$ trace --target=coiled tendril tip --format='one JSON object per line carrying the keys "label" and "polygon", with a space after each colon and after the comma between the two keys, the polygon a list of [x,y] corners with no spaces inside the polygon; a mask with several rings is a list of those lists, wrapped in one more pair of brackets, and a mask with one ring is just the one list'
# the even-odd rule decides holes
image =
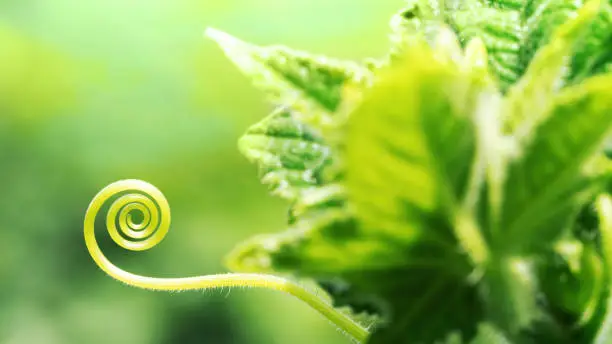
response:
{"label": "coiled tendril tip", "polygon": [[[265,288],[281,291],[297,297],[319,312],[342,330],[359,342],[365,341],[368,335],[368,331],[345,314],[336,310],[324,300],[296,283],[273,275],[232,273],[179,278],[157,278],[141,276],[122,270],[107,259],[100,249],[95,236],[95,220],[102,207],[112,199],[106,214],[106,227],[113,241],[123,248],[134,251],[142,251],[153,247],[163,240],[168,232],[170,224],[170,207],[165,197],[155,186],[140,180],[120,180],[109,185],[100,191],[92,200],[86,212],[84,223],[84,233],[86,246],[93,259],[102,270],[112,277],[126,284],[137,287],[154,290],[174,291],[193,290],[243,286]],[[138,214],[139,220],[134,219]]]}

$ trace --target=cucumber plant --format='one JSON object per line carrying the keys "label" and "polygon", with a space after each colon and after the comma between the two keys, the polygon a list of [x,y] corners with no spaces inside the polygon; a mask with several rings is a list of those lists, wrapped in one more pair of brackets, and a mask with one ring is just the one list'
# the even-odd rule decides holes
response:
{"label": "cucumber plant", "polygon": [[[87,246],[98,264],[112,276],[128,284],[151,289],[176,290],[239,286],[265,287],[288,292],[314,307],[355,341],[374,344],[401,343],[612,343],[612,196],[608,196],[612,168],[604,147],[612,131],[612,4],[606,0],[569,1],[565,0],[457,0],[452,2],[412,0],[391,19],[390,51],[386,56],[361,62],[345,61],[302,52],[282,46],[254,46],[213,28],[206,32],[244,74],[269,95],[274,111],[249,129],[239,142],[240,151],[258,166],[262,182],[269,186],[271,193],[290,202],[288,229],[280,233],[259,235],[238,246],[227,258],[227,266],[236,273],[178,279],[157,279],[130,274],[109,263],[96,244],[93,228],[98,211],[115,195],[121,196],[107,210],[107,225],[113,239],[126,249],[143,250],[161,241],[169,225],[169,207],[158,189],[141,181],[120,181],[101,191],[88,208],[85,226]],[[303,278],[314,280],[331,298],[325,298],[292,281]],[[146,214],[137,224],[129,213],[136,211]]]}

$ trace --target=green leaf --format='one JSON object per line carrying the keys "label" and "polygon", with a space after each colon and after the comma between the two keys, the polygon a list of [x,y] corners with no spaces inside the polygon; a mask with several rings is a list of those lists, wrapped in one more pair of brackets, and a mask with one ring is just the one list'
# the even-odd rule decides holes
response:
{"label": "green leaf", "polygon": [[391,32],[390,38],[391,42],[390,57],[392,60],[403,55],[409,49],[425,41],[432,44],[444,23],[440,15],[442,9],[437,1],[411,0],[397,13],[392,17],[390,22]]}
{"label": "green leaf", "polygon": [[606,285],[608,290],[604,294],[607,298],[603,303],[604,312],[600,324],[593,341],[594,344],[604,344],[609,343],[612,339],[612,273],[609,271],[612,271],[612,198],[608,194],[597,197],[597,206],[599,221],[599,226],[601,238],[601,247],[605,269]]}
{"label": "green leaf", "polygon": [[587,168],[589,162],[602,151],[603,144],[612,126],[609,116],[612,111],[612,75],[595,77],[577,86],[567,88],[553,99],[554,106],[541,124],[534,131],[533,139],[522,154],[511,163],[505,185],[505,194],[501,224],[505,232],[499,239],[498,244],[509,249],[530,249],[549,242],[561,234],[569,219],[573,218],[577,210],[576,206],[587,200],[600,185],[589,179]]}
{"label": "green leaf", "polygon": [[331,149],[316,132],[297,119],[292,110],[285,108],[281,108],[249,129],[239,142],[239,150],[251,161],[257,163],[262,181],[270,186],[272,193],[289,200],[294,201],[305,191],[322,184],[321,172],[325,165],[329,163],[331,158]]}
{"label": "green leaf", "polygon": [[509,339],[505,336],[503,332],[497,328],[493,324],[487,323],[483,323],[478,326],[478,331],[477,336],[469,343],[474,344],[512,344]]}
{"label": "green leaf", "polygon": [[471,339],[466,339],[462,338],[461,334],[457,332],[453,332],[448,335],[445,340],[435,342],[435,344],[506,344],[512,344],[501,331],[492,324],[485,322],[478,325],[478,329],[475,337]]}
{"label": "green leaf", "polygon": [[519,52],[523,38],[523,31],[515,29],[521,26],[521,14],[517,11],[502,10],[499,8],[475,7],[468,10],[451,11],[449,20],[451,24],[457,31],[462,41],[467,42],[477,37],[482,39],[489,53],[489,64],[491,72],[495,75],[503,90],[517,80],[522,72],[520,64]]}
{"label": "green leaf", "polygon": [[366,84],[371,77],[371,73],[369,69],[354,62],[338,60],[306,53],[279,46],[260,47],[242,41],[216,29],[209,28],[205,33],[211,38],[217,42],[227,55],[243,73],[250,77],[257,86],[268,93],[275,104],[280,105],[287,105],[304,112],[322,111],[333,112],[337,110],[342,100],[342,90],[346,83],[357,84]]}
{"label": "green leaf", "polygon": [[382,300],[374,295],[364,293],[360,291],[343,279],[336,277],[328,278],[318,279],[317,282],[332,298],[334,307],[348,307],[356,314],[360,314],[365,317],[368,316],[371,318],[377,317],[374,327],[385,323],[386,321],[383,316],[385,313]]}
{"label": "green leaf", "polygon": [[483,3],[490,7],[498,8],[502,10],[520,10],[525,7],[525,2],[521,0],[486,0],[480,2]]}
{"label": "green leaf", "polygon": [[[391,58],[400,55],[412,46],[423,39],[431,44],[444,24],[452,26],[461,39],[464,46],[475,37],[483,40],[489,53],[489,68],[499,82],[500,89],[504,91],[520,79],[542,46],[556,42],[554,35],[559,27],[574,19],[582,6],[582,2],[569,2],[565,0],[537,0],[527,3],[520,1],[478,1],[474,0],[444,3],[413,0],[391,19]],[[612,25],[611,4],[604,3],[600,14],[594,22],[583,25],[588,32],[577,46],[575,56],[561,54],[555,59],[572,60],[571,67],[562,77],[568,81],[581,80],[590,75],[605,72],[612,61],[612,36],[610,29]],[[599,1],[590,1],[592,8],[599,8]]]}
{"label": "green leaf", "polygon": [[[386,326],[380,326],[370,337],[369,344],[382,344],[395,343],[399,344],[420,343],[433,343],[445,340],[446,333],[455,332],[455,337],[472,338],[476,332],[476,326],[483,318],[478,297],[478,293],[475,288],[464,280],[455,276],[445,274],[438,270],[422,270],[415,269],[404,271],[400,270],[366,276],[371,280],[369,286],[374,289],[373,283],[378,282],[379,286],[377,291],[391,306],[390,321]],[[369,285],[360,281],[356,282],[361,288],[367,289]]]}
{"label": "green leaf", "polygon": [[[569,2],[565,0],[537,0],[528,2],[512,1],[491,1],[460,3],[464,5],[447,12],[445,22],[451,25],[461,38],[464,44],[473,38],[480,37],[485,43],[489,52],[489,61],[490,69],[499,82],[500,88],[504,91],[520,79],[542,46],[553,43],[557,40],[553,36],[559,26],[573,20],[577,12],[582,6],[582,2]],[[609,15],[600,15],[596,24],[590,25],[588,38],[579,44],[578,53],[572,64],[572,68],[569,73],[571,79],[582,72],[591,75],[596,69],[601,70],[609,60]],[[572,55],[558,54],[556,59],[566,59]],[[597,62],[591,61],[593,56],[601,55]],[[596,64],[598,68],[594,68],[588,64]]]}
{"label": "green leaf", "polygon": [[[459,251],[452,224],[443,215],[458,209],[466,192],[475,146],[471,111],[476,105],[481,83],[485,82],[479,68],[480,58],[474,51],[460,64],[449,58],[455,51],[448,45],[439,44],[436,52],[422,46],[423,51],[388,74],[402,93],[412,93],[406,89],[424,83],[426,91],[414,93],[414,99],[426,99],[430,93],[437,95],[439,101],[422,102],[414,108],[402,98],[396,98],[393,104],[377,98],[381,93],[375,91],[349,118],[348,131],[341,158],[349,163],[349,171],[368,171],[364,165],[367,161],[353,160],[366,145],[353,140],[371,140],[370,129],[378,130],[379,120],[387,121],[387,116],[395,114],[394,105],[400,110],[423,111],[421,127],[411,129],[398,125],[396,135],[408,129],[408,133],[428,130],[426,145],[435,148],[436,156],[422,150],[429,162],[422,167],[439,174],[441,180],[448,181],[448,185],[433,197],[436,206],[430,209],[405,208],[411,212],[408,217],[400,213],[394,221],[396,229],[415,220],[419,225],[419,237],[410,238],[399,232],[389,231],[384,222],[363,222],[363,212],[353,208],[354,203],[347,203],[347,194],[352,197],[355,189],[354,179],[346,184],[342,176],[338,181],[303,189],[294,204],[295,221],[289,230],[279,234],[260,236],[238,247],[228,258],[228,264],[232,270],[259,272],[281,272],[321,279],[340,278],[357,291],[359,296],[338,300],[337,306],[347,305],[354,309],[363,309],[363,299],[373,299],[373,309],[384,311],[384,315],[411,329],[410,335],[406,338],[403,327],[382,327],[372,338],[372,343],[404,342],[409,339],[438,340],[446,330],[458,330],[462,333],[471,333],[476,330],[470,325],[481,316],[476,288],[464,280],[471,271],[467,257]],[[439,304],[443,308],[448,306],[448,311],[440,314],[437,321],[430,324],[418,314],[442,301],[440,295],[454,295],[449,303]],[[455,156],[445,141],[449,137],[456,141],[453,148],[465,155]],[[421,300],[421,291],[432,288],[432,294]],[[449,86],[441,94],[435,93],[440,84]],[[438,154],[448,161],[433,162]],[[407,194],[410,200],[417,198],[411,189]],[[373,121],[370,126],[355,121]],[[465,313],[464,309],[469,309],[468,316],[459,314],[458,310]],[[378,145],[385,142],[375,139],[372,143]],[[363,165],[356,170],[350,163]],[[447,120],[450,126],[437,126]],[[431,64],[433,56],[441,62]],[[370,197],[379,197],[377,193],[370,193]],[[412,75],[412,68],[421,72]],[[361,135],[352,130],[363,130]],[[367,102],[376,102],[381,107],[371,104]],[[412,125],[410,119],[403,124]],[[441,132],[451,136],[440,136]],[[430,122],[425,116],[432,116]],[[391,190],[386,184],[384,190]]]}
{"label": "green leaf", "polygon": [[514,135],[517,140],[524,139],[538,123],[544,120],[553,99],[554,94],[561,88],[571,54],[576,44],[583,36],[593,19],[597,15],[599,8],[599,1],[591,1],[581,8],[576,17],[559,26],[553,33],[549,42],[538,50],[519,82],[509,89],[503,107],[504,111],[503,118],[506,132]]}
{"label": "green leaf", "polygon": [[[324,277],[336,276],[351,271],[357,271],[385,269],[396,266],[402,266],[405,262],[406,253],[391,241],[380,238],[368,236],[350,214],[341,208],[335,208],[304,216],[286,231],[278,234],[258,236],[236,247],[228,257],[227,264],[233,271],[268,272],[274,271],[285,272],[293,272],[303,276]],[[434,264],[435,262],[422,259],[412,264]]]}
{"label": "green leaf", "polygon": [[[350,191],[350,196],[361,221],[368,227],[395,237],[397,241],[411,242],[424,233],[422,220],[441,213],[454,218],[465,195],[475,153],[475,140],[473,117],[479,103],[483,101],[482,86],[485,82],[480,77],[474,78],[462,72],[452,61],[436,63],[432,52],[425,45],[411,51],[402,63],[388,71],[352,114],[347,128],[346,143],[347,185]],[[427,235],[437,235],[439,240],[446,241],[452,233],[435,232],[429,231]]]}
{"label": "green leaf", "polygon": [[600,257],[591,243],[584,243],[577,240],[564,239],[555,245],[554,250],[545,256],[540,267],[540,279],[542,283],[542,288],[552,308],[558,312],[563,312],[569,320],[567,321],[577,326],[583,326],[591,321],[597,310],[605,283],[602,262]]}
{"label": "green leaf", "polygon": [[524,19],[523,23],[524,37],[520,50],[521,67],[524,71],[530,65],[533,58],[543,45],[554,43],[554,39],[552,37],[559,27],[572,20],[576,13],[587,1],[582,1],[572,2],[564,0],[538,0],[527,3],[522,9],[521,14]]}
{"label": "green leaf", "polygon": [[577,323],[581,326],[588,323],[593,317],[599,304],[603,288],[609,283],[604,283],[603,268],[604,268],[600,257],[592,246],[586,246],[582,256],[580,274],[578,277],[582,284],[581,288],[577,294],[580,307],[580,317]]}
{"label": "green leaf", "polygon": [[[347,129],[346,142],[347,185],[350,191],[350,197],[364,226],[393,237],[400,242],[412,242],[424,234],[444,243],[455,236],[455,232],[445,232],[443,226],[437,231],[425,231],[426,225],[431,225],[430,220],[440,216],[450,218],[452,223],[448,228],[454,227],[454,220],[461,222],[457,226],[458,236],[473,259],[482,261],[485,255],[481,240],[464,212],[470,213],[471,209],[463,209],[463,199],[479,182],[470,180],[476,148],[473,120],[479,106],[486,104],[489,94],[483,91],[487,82],[480,69],[464,68],[462,61],[457,64],[449,38],[448,31],[442,31],[434,52],[423,44],[411,50],[402,62],[391,68],[351,116]],[[461,235],[468,230],[471,235]]]}
{"label": "green leaf", "polygon": [[[382,235],[405,247],[404,251],[411,254],[406,257],[406,267],[397,275],[390,275],[391,271],[368,272],[365,276],[370,282],[351,276],[346,279],[365,290],[370,288],[390,304],[392,322],[372,335],[371,343],[431,342],[439,339],[450,330],[458,330],[464,333],[474,332],[471,321],[480,317],[475,288],[464,280],[471,271],[465,255],[456,248],[469,240],[479,242],[478,249],[464,247],[475,261],[484,260],[479,234],[467,210],[463,208],[463,200],[470,191],[470,180],[476,148],[474,117],[479,107],[489,94],[485,92],[487,83],[481,72],[461,68],[464,64],[454,56],[451,41],[447,44],[435,44],[437,50],[433,50],[423,44],[414,46],[383,75],[351,115],[347,127],[345,156],[347,185],[350,200],[367,235]],[[444,263],[411,267],[411,262],[422,256],[411,252],[432,252],[426,258]],[[382,280],[387,273],[390,280],[378,288],[368,285]],[[469,228],[471,235],[463,237],[454,230]],[[437,314],[428,314],[426,321],[421,313],[435,309]],[[437,38],[436,43],[446,41],[448,36]],[[451,262],[463,262],[453,269]]]}
{"label": "green leaf", "polygon": [[[549,254],[565,229],[575,228],[575,217],[603,186],[602,172],[610,173],[610,164],[600,153],[604,140],[612,131],[612,75],[590,76],[612,70],[612,13],[610,4],[564,0],[412,1],[392,19],[392,48],[387,60],[369,66],[319,57],[278,46],[256,47],[213,29],[208,32],[245,74],[271,95],[276,105],[285,105],[249,130],[240,141],[240,150],[259,167],[263,182],[269,184],[273,192],[291,201],[289,229],[282,233],[258,236],[235,249],[228,258],[229,268],[239,271],[285,273],[318,281],[331,296],[335,307],[345,307],[352,318],[374,326],[369,344],[412,343],[480,344],[570,343],[588,337],[586,327],[606,318],[598,336],[600,344],[610,339],[609,297],[611,260],[603,259],[592,243],[583,243],[577,257]],[[446,28],[448,24],[459,34],[460,42]],[[369,89],[373,73],[377,73],[374,88]],[[552,264],[557,257],[565,264],[561,267]],[[564,273],[570,282],[559,282]],[[321,118],[331,127],[319,126]],[[545,295],[546,304],[537,302]]]}
{"label": "green leaf", "polygon": [[604,1],[601,7],[601,10],[598,16],[591,24],[588,29],[588,32],[578,46],[572,60],[572,68],[570,78],[573,82],[579,82],[591,75],[606,72],[608,66],[612,65],[612,4]]}
{"label": "green leaf", "polygon": [[536,296],[539,290],[536,272],[533,262],[529,259],[522,257],[496,257],[488,263],[486,272],[480,290],[487,307],[488,320],[492,322],[509,334],[514,339],[524,330],[530,327],[543,316],[541,309],[537,303]]}

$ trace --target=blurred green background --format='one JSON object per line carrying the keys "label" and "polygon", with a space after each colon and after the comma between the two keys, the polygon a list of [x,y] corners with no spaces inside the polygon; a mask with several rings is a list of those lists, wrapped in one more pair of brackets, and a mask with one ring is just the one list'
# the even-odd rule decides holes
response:
{"label": "blurred green background", "polygon": [[113,262],[129,271],[154,276],[185,276],[223,272],[222,258],[235,244],[257,233],[283,230],[287,205],[269,196],[256,177],[256,169],[237,152],[236,141],[245,129],[272,110],[261,95],[226,59],[212,42],[204,39],[201,32],[210,25],[257,44],[281,43],[305,50],[350,59],[384,55],[387,45],[387,25],[390,15],[402,5],[401,0],[155,0],[0,0],[0,343],[14,344],[91,343],[309,343],[348,343],[347,339],[315,312],[289,296],[268,291],[245,289],[171,294],[146,291],[125,286],[104,275],[91,260],[83,243],[82,222],[87,204],[100,188],[118,179],[135,178],[149,181],[163,190],[173,210],[173,224],[165,241],[153,250],[139,253],[125,252],[112,243],[103,229],[96,231],[106,253]]}

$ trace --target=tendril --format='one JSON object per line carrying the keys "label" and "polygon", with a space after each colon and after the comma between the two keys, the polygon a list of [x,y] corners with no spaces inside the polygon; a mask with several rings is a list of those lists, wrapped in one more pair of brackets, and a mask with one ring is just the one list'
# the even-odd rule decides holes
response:
{"label": "tendril", "polygon": [[[84,233],[86,245],[90,254],[99,267],[110,276],[128,285],[151,290],[174,291],[197,290],[239,286],[266,288],[287,293],[301,300],[316,310],[341,329],[359,342],[365,341],[368,335],[368,331],[345,314],[335,309],[323,299],[292,281],[272,275],[248,273],[229,273],[180,278],[156,278],[137,275],[121,269],[108,260],[99,247],[95,235],[95,220],[102,207],[112,199],[116,198],[107,210],[106,227],[113,241],[125,249],[136,251],[146,250],[153,247],[163,240],[169,229],[170,223],[170,208],[165,196],[154,186],[141,180],[122,180],[111,184],[100,191],[92,200],[86,212],[84,223]],[[135,219],[138,214],[139,219]]]}

